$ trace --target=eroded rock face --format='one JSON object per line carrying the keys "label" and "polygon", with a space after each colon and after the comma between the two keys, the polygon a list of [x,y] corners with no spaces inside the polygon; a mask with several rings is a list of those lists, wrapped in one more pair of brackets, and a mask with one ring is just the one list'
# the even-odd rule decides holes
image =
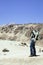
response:
{"label": "eroded rock face", "polygon": [[27,41],[27,38],[30,39],[30,34],[33,29],[35,29],[39,31],[40,36],[40,40],[43,39],[43,24],[23,24],[25,25],[20,24],[16,25],[18,24],[9,24],[11,25],[0,26],[0,39],[7,39],[12,40],[21,41],[22,37],[24,40],[22,41],[25,41],[25,37]]}

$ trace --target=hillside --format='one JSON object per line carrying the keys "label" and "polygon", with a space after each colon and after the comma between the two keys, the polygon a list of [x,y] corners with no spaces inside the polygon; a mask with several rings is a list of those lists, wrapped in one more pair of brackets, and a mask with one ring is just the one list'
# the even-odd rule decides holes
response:
{"label": "hillside", "polygon": [[[11,40],[24,42],[28,42],[30,39],[30,34],[33,29],[37,29],[38,30],[40,35],[39,36],[39,40],[37,41],[39,45],[41,42],[42,46],[43,44],[43,24],[8,24],[10,25],[6,25],[0,26],[0,39],[5,40]],[[38,42],[40,41],[40,43]]]}

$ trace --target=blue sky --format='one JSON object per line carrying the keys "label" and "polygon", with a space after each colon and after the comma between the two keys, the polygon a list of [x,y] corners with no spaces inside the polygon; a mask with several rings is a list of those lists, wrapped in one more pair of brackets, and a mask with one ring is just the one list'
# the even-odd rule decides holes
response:
{"label": "blue sky", "polygon": [[31,23],[43,23],[43,0],[0,0],[0,24],[6,24],[13,23],[18,24]]}

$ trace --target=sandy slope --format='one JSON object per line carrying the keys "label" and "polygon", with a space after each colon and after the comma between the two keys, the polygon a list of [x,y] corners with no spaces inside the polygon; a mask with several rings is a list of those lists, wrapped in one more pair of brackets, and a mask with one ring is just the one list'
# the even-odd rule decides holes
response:
{"label": "sandy slope", "polygon": [[[20,43],[22,42],[12,41],[4,40],[0,40],[0,65],[43,65],[43,52],[39,52],[40,47],[42,50],[43,48],[41,47],[36,46],[37,55],[41,55],[40,56],[34,57],[29,57],[30,53],[29,44],[28,47],[24,46],[21,46]],[[8,52],[3,52],[1,51],[5,48],[6,48],[10,51]]]}

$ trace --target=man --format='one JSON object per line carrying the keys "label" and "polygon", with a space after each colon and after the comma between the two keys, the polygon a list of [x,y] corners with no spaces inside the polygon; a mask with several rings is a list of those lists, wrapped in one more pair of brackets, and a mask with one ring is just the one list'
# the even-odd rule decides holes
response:
{"label": "man", "polygon": [[39,32],[37,30],[33,30],[31,33],[31,37],[30,48],[30,56],[36,56],[36,52],[35,45],[37,39],[38,41]]}

